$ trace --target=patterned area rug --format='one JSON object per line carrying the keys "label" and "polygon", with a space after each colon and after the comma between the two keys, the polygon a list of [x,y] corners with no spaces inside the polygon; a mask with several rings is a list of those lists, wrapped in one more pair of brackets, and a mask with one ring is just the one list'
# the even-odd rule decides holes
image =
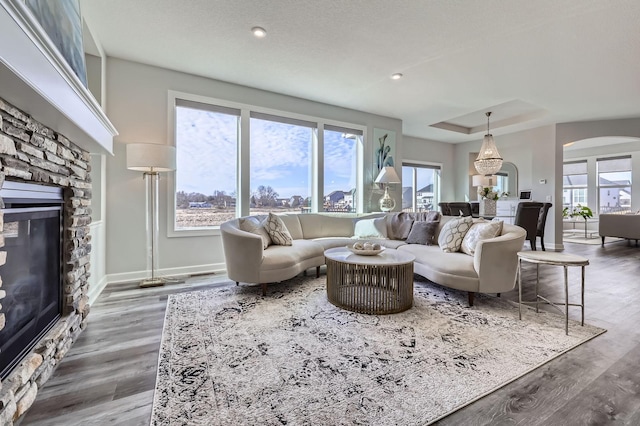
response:
{"label": "patterned area rug", "polygon": [[564,336],[564,319],[556,314],[526,310],[519,322],[517,305],[496,297],[479,295],[473,308],[466,307],[466,293],[452,291],[423,281],[416,281],[413,308],[401,314],[377,316],[359,314],[337,308],[326,300],[325,277],[317,279],[299,277],[284,283],[270,286],[268,297],[262,297],[258,287],[228,285],[217,289],[172,295],[168,301],[160,355],[152,418],[152,425],[352,425],[428,424],[474,401],[605,331],[599,328],[570,322],[569,336]]}

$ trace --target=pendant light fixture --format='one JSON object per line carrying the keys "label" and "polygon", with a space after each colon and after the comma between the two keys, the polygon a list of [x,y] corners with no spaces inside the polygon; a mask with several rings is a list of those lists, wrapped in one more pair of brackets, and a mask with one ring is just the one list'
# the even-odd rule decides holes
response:
{"label": "pendant light fixture", "polygon": [[493,138],[489,131],[489,118],[492,112],[486,112],[487,120],[487,134],[484,136],[482,145],[479,153],[474,163],[476,170],[482,175],[492,175],[498,172],[502,166],[503,160],[498,151]]}

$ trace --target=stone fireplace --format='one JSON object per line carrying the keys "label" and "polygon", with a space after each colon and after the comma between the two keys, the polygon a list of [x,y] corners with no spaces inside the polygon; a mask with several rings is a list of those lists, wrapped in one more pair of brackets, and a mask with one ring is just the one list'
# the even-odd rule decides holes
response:
{"label": "stone fireplace", "polygon": [[[58,313],[43,329],[34,343],[9,368],[0,382],[0,425],[11,424],[20,418],[32,404],[38,391],[50,377],[54,370],[86,325],[89,311],[88,297],[89,255],[91,248],[89,229],[91,208],[90,154],[63,135],[40,123],[0,97],[0,188],[11,186],[15,182],[29,183],[46,186],[45,191],[59,192],[62,198],[60,204],[61,215],[60,268]],[[4,214],[11,215],[1,199],[0,206],[4,208],[0,214],[0,319],[0,330],[13,325],[6,322],[15,316],[8,311],[16,308],[15,298],[7,297],[8,280],[15,280],[15,274],[9,273],[4,276],[12,259],[7,254],[9,248],[5,246],[5,233],[15,235],[15,229],[8,229],[13,220],[4,221]],[[48,278],[52,273],[44,273]]]}

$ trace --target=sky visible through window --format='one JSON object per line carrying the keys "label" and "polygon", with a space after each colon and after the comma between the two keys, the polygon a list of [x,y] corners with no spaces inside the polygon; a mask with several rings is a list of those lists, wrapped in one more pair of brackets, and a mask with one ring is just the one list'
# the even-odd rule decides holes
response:
{"label": "sky visible through window", "polygon": [[[193,192],[211,195],[216,191],[223,191],[228,195],[235,194],[237,177],[236,173],[238,136],[238,117],[231,115],[182,107],[177,107],[176,113],[177,164],[176,191]],[[252,118],[250,124],[250,187],[253,194],[259,185],[270,186],[278,193],[279,198],[289,198],[295,195],[310,197],[311,175],[311,153],[313,129],[306,127]],[[324,159],[325,163],[325,194],[338,190],[348,191],[355,188],[356,150],[356,140],[344,138],[341,132],[325,131]]]}
{"label": "sky visible through window", "polygon": [[225,191],[228,195],[236,192],[236,177],[238,126],[238,116],[180,107],[176,110],[176,134],[177,156],[176,190],[188,193],[200,193],[206,195],[212,195],[215,190]]}

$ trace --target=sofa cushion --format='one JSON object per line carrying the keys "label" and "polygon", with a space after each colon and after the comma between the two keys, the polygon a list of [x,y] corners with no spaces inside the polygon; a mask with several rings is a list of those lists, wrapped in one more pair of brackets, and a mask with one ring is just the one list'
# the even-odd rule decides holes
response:
{"label": "sofa cushion", "polygon": [[323,256],[324,250],[322,246],[314,241],[306,240],[293,240],[291,246],[273,245],[264,251],[264,255],[261,267],[262,270],[274,270],[287,268],[308,259],[320,256]]}
{"label": "sofa cushion", "polygon": [[406,242],[403,240],[380,239],[379,239],[369,239],[366,241],[377,243],[386,248],[395,249],[399,248],[398,247],[406,245]]}
{"label": "sofa cushion", "polygon": [[461,276],[469,278],[479,278],[474,266],[473,257],[467,255],[463,253],[448,253],[444,252],[437,246],[429,246],[414,244],[408,244],[398,248],[398,250],[410,253],[415,256],[415,263],[425,265],[434,270],[438,271],[439,273],[454,276]]}
{"label": "sofa cushion", "polygon": [[278,216],[284,223],[292,238],[293,239],[304,239],[304,234],[303,234],[300,222],[298,218],[301,215],[294,213],[292,214],[279,214]]}
{"label": "sofa cushion", "polygon": [[411,213],[415,221],[424,221],[429,222],[433,221],[437,222],[441,220],[442,215],[437,211],[427,211],[425,212],[417,212]]}
{"label": "sofa cushion", "polygon": [[325,251],[326,250],[332,248],[341,247],[345,247],[353,244],[353,239],[350,237],[324,237],[320,238],[316,238],[311,241],[313,241],[321,245]]}
{"label": "sofa cushion", "polygon": [[412,226],[414,222],[414,218],[408,213],[404,212],[400,212],[398,213],[394,213],[387,215],[386,219],[387,221],[387,237],[391,239],[398,240],[405,240],[409,236]]}
{"label": "sofa cushion", "polygon": [[271,240],[274,245],[291,246],[292,244],[292,237],[282,219],[281,219],[276,215],[270,212],[266,221],[266,228]]}
{"label": "sofa cushion", "polygon": [[500,220],[491,222],[483,220],[473,224],[464,237],[462,242],[461,249],[462,252],[472,256],[474,255],[476,246],[479,241],[493,238],[501,234],[503,226],[503,221]]}
{"label": "sofa cushion", "polygon": [[326,237],[352,237],[354,228],[353,221],[353,216],[343,215],[342,216],[310,213],[308,214],[302,214],[298,215],[302,231],[305,239],[310,239]]}
{"label": "sofa cushion", "polygon": [[266,220],[260,220],[256,217],[250,217],[239,218],[239,228],[244,231],[252,233],[258,235],[262,238],[263,244],[263,249],[266,249],[271,243],[271,239],[265,227]]}
{"label": "sofa cushion", "polygon": [[406,244],[413,244],[432,245],[436,244],[435,236],[440,222],[433,222],[415,221],[406,240]]}
{"label": "sofa cushion", "polygon": [[383,216],[379,218],[371,219],[362,219],[356,222],[354,231],[353,238],[363,239],[370,238],[380,238],[382,239],[387,238],[387,233],[386,220]]}
{"label": "sofa cushion", "polygon": [[473,224],[473,219],[470,215],[465,217],[459,218],[447,221],[442,228],[438,237],[438,244],[444,253],[451,253],[460,251],[463,239],[465,235]]}

